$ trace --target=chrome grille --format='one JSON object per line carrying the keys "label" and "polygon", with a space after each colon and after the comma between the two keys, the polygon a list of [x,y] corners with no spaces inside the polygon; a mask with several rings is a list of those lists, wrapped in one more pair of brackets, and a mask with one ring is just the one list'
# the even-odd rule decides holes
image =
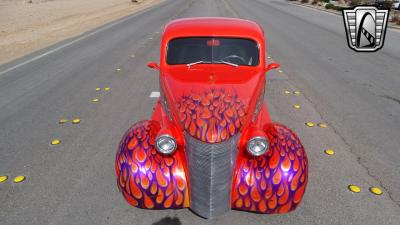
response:
{"label": "chrome grille", "polygon": [[205,143],[194,138],[186,133],[185,135],[186,145],[186,154],[188,162],[190,182],[190,189],[191,209],[200,216],[207,218],[212,218],[222,214],[229,210],[230,210],[230,196],[231,192],[232,176],[237,154],[237,143],[239,135],[237,134],[225,142],[214,144]]}

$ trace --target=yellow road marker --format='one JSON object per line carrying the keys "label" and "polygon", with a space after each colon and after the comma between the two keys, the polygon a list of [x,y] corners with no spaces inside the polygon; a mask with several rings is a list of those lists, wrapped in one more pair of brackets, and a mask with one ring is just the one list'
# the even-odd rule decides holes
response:
{"label": "yellow road marker", "polygon": [[318,126],[322,128],[327,128],[327,124],[323,123],[318,123]]}
{"label": "yellow road marker", "polygon": [[72,120],[72,124],[78,124],[82,121],[78,118],[76,118]]}
{"label": "yellow road marker", "polygon": [[94,90],[99,91],[102,89],[100,87],[95,87],[97,88]]}
{"label": "yellow road marker", "polygon": [[291,92],[287,90],[285,90],[284,93],[286,94],[290,94]]}
{"label": "yellow road marker", "polygon": [[18,176],[14,178],[13,181],[14,183],[18,183],[22,182],[27,178],[24,176]]}
{"label": "yellow road marker", "polygon": [[372,187],[368,190],[370,190],[370,192],[376,195],[382,195],[383,193],[381,189],[377,187]]}
{"label": "yellow road marker", "polygon": [[326,153],[324,154],[330,155],[334,155],[335,154],[334,150],[330,149],[326,149],[324,152]]}
{"label": "yellow road marker", "polygon": [[300,95],[302,93],[299,91],[294,91],[293,93],[296,95]]}
{"label": "yellow road marker", "polygon": [[60,119],[59,122],[59,124],[63,124],[68,122],[70,120],[64,119]]}
{"label": "yellow road marker", "polygon": [[306,126],[310,127],[314,127],[314,123],[310,122],[308,122],[307,121]]}
{"label": "yellow road marker", "polygon": [[349,190],[355,193],[357,193],[361,192],[361,188],[359,186],[355,185],[349,185],[348,188]]}
{"label": "yellow road marker", "polygon": [[292,106],[294,107],[292,108],[299,109],[301,108],[301,106],[296,104]]}
{"label": "yellow road marker", "polygon": [[1,183],[5,182],[8,178],[8,176],[7,175],[4,175],[0,176],[0,183]]}
{"label": "yellow road marker", "polygon": [[100,100],[98,98],[94,98],[93,100],[92,98],[92,102],[98,102]]}
{"label": "yellow road marker", "polygon": [[278,70],[279,73],[283,73],[283,71],[282,70]]}
{"label": "yellow road marker", "polygon": [[122,70],[119,68],[117,68],[116,71],[119,72]]}
{"label": "yellow road marker", "polygon": [[58,139],[54,139],[51,141],[51,145],[59,145],[61,142],[62,141]]}
{"label": "yellow road marker", "polygon": [[110,89],[110,87],[105,87],[104,89],[105,91],[109,91]]}

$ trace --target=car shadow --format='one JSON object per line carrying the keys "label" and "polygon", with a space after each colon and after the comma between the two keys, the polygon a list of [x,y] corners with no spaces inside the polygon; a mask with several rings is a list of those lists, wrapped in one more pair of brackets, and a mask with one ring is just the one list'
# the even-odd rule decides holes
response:
{"label": "car shadow", "polygon": [[178,218],[176,217],[171,218],[171,217],[167,216],[169,217],[165,217],[158,221],[152,224],[153,225],[182,225],[182,224]]}

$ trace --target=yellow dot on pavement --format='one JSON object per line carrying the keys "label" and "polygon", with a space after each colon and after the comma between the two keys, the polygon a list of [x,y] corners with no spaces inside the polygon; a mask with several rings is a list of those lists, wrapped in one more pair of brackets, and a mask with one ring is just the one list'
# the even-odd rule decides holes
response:
{"label": "yellow dot on pavement", "polygon": [[297,95],[300,95],[302,93],[299,91],[294,91],[293,93]]}
{"label": "yellow dot on pavement", "polygon": [[315,124],[311,122],[307,122],[306,125],[306,126],[311,127],[315,126],[313,125]]}
{"label": "yellow dot on pavement", "polygon": [[284,93],[286,94],[290,94],[292,92],[285,90]]}
{"label": "yellow dot on pavement", "polygon": [[361,188],[359,186],[355,185],[349,185],[348,188],[349,190],[355,193],[357,193],[361,192]]}
{"label": "yellow dot on pavement", "polygon": [[59,124],[63,124],[68,122],[68,120],[66,119],[60,119],[59,122]]}
{"label": "yellow dot on pavement", "polygon": [[122,70],[119,68],[117,68],[116,71],[119,72]]}
{"label": "yellow dot on pavement", "polygon": [[99,87],[98,87],[94,90],[99,91],[102,89]]}
{"label": "yellow dot on pavement", "polygon": [[334,155],[335,154],[334,150],[330,149],[326,149],[324,152],[326,153],[324,154],[330,155]]}
{"label": "yellow dot on pavement", "polygon": [[98,98],[94,98],[93,100],[92,98],[92,102],[98,102],[100,100]]}
{"label": "yellow dot on pavement", "polygon": [[293,105],[293,108],[298,109],[302,108],[301,107],[300,105],[295,105],[297,104]]}
{"label": "yellow dot on pavement", "polygon": [[0,176],[0,183],[1,183],[5,182],[8,178],[9,177],[5,175],[1,175],[3,176]]}
{"label": "yellow dot on pavement", "polygon": [[110,89],[110,87],[105,87],[104,89],[105,91],[109,91]]}
{"label": "yellow dot on pavement", "polygon": [[372,187],[369,189],[373,194],[377,195],[381,195],[383,193],[381,189],[377,187]]}
{"label": "yellow dot on pavement", "polygon": [[14,183],[18,183],[22,182],[27,178],[24,176],[18,176],[13,179]]}
{"label": "yellow dot on pavement", "polygon": [[51,141],[51,145],[59,145],[61,142],[62,141],[58,139],[54,139]]}
{"label": "yellow dot on pavement", "polygon": [[78,118],[76,118],[72,120],[72,124],[78,124],[82,121]]}
{"label": "yellow dot on pavement", "polygon": [[283,71],[282,70],[278,70],[279,73],[283,73]]}
{"label": "yellow dot on pavement", "polygon": [[323,123],[318,123],[318,126],[322,128],[327,128],[327,124]]}

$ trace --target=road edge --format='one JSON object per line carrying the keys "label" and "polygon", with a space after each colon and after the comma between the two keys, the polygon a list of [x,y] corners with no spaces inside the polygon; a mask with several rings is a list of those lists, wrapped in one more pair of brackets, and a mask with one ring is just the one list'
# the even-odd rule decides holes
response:
{"label": "road edge", "polygon": [[132,17],[150,10],[155,7],[164,4],[168,0],[160,0],[159,2],[148,6],[138,10],[132,13],[109,21],[105,23],[99,25],[88,29],[71,36],[67,37],[56,42],[42,47],[43,48],[38,49],[15,58],[11,58],[10,60],[0,64],[0,76],[13,70],[23,65],[27,64],[36,60],[52,53],[58,51],[79,41],[87,38],[93,35],[109,28]]}
{"label": "road edge", "polygon": [[[335,15],[342,16],[342,14],[341,12],[329,10],[317,7],[314,7],[308,4],[303,4],[296,1],[286,1],[290,4],[315,10],[329,13]],[[397,31],[400,31],[400,26],[389,24],[388,23],[387,27],[393,29]]]}

